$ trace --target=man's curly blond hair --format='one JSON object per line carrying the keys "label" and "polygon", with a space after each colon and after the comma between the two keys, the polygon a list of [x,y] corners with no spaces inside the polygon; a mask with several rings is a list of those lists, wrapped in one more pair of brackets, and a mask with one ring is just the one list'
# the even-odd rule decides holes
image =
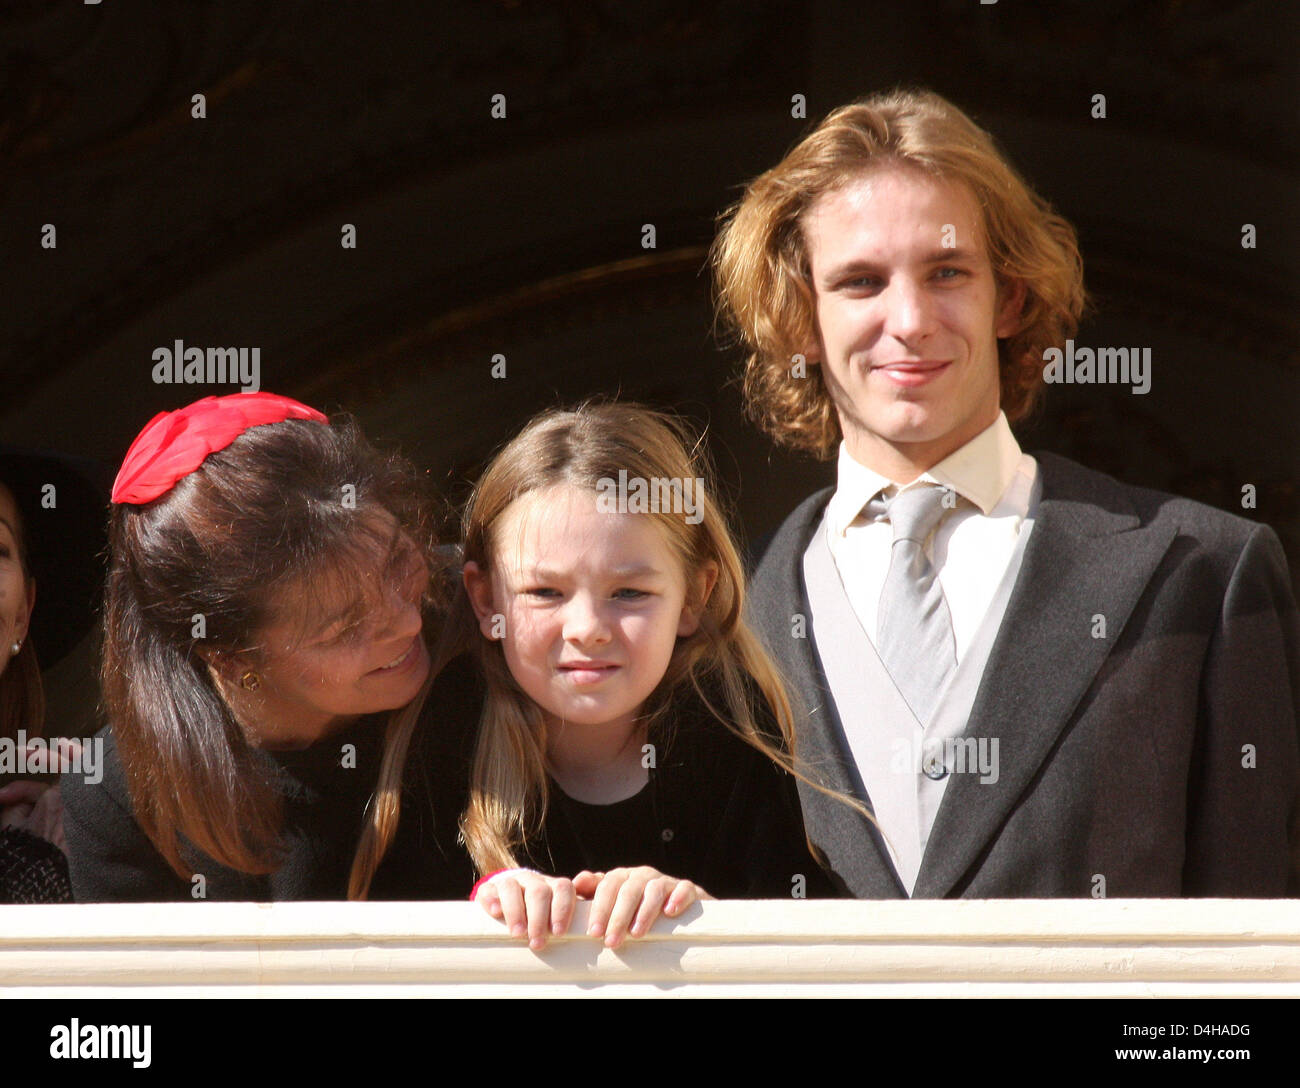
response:
{"label": "man's curly blond hair", "polygon": [[809,366],[804,377],[792,376],[793,357],[817,343],[816,306],[803,227],[804,216],[819,198],[881,168],[911,168],[942,180],[964,182],[981,209],[988,250],[1001,296],[1017,280],[1027,288],[1016,333],[999,341],[1001,407],[1012,422],[1027,416],[1043,389],[1042,353],[1073,335],[1086,301],[1075,229],[1029,188],[998,150],[992,138],[952,104],[930,91],[893,91],[835,109],[776,166],[749,183],[742,199],[723,213],[711,253],[718,318],[748,349],[743,386],[747,412],[779,442],[826,459],[833,456],[841,434],[837,414],[819,366]]}

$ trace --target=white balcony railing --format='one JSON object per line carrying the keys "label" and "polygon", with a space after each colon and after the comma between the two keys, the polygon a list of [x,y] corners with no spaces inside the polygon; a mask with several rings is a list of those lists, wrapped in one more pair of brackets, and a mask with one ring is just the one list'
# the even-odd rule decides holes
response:
{"label": "white balcony railing", "polygon": [[[503,928],[469,903],[331,903],[0,906],[0,987],[7,996],[109,997],[242,996],[587,996],[591,995],[810,996],[1300,996],[1300,901],[1182,900],[883,902],[821,901],[710,902],[693,907],[683,921],[658,923],[651,935],[616,952],[587,937],[555,938],[541,954],[503,936]],[[582,904],[573,930],[583,933],[588,907]]]}

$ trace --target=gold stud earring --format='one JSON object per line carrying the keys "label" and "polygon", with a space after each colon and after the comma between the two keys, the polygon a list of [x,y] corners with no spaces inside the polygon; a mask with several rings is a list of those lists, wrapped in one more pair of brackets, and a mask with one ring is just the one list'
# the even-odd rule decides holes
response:
{"label": "gold stud earring", "polygon": [[243,689],[252,692],[259,691],[261,684],[260,678],[256,672],[249,670],[240,677],[240,684]]}

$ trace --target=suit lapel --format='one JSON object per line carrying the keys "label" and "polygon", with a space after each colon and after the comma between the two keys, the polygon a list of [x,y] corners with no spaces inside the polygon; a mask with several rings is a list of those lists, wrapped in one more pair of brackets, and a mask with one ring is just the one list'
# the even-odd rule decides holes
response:
{"label": "suit lapel", "polygon": [[[779,666],[793,687],[799,758],[810,773],[828,787],[872,805],[844,743],[842,727],[808,628],[810,610],[802,572],[802,557],[833,490],[828,488],[807,500],[794,513],[764,556],[755,579],[753,621],[763,632]],[[808,836],[826,855],[834,871],[859,898],[902,898],[907,897],[875,827],[848,806],[799,781],[798,788]],[[803,617],[804,630],[801,637],[792,635],[796,616]]]}
{"label": "suit lapel", "polygon": [[[996,784],[982,784],[976,774],[957,774],[950,780],[931,832],[913,893],[917,899],[949,896],[989,844],[1040,767],[1103,664],[1173,538],[1174,527],[1145,528],[1120,487],[1052,455],[1039,454],[1043,494],[1017,581],[977,692],[965,736],[998,740],[999,774]],[[1094,616],[1105,617],[1105,638],[1093,637]]]}

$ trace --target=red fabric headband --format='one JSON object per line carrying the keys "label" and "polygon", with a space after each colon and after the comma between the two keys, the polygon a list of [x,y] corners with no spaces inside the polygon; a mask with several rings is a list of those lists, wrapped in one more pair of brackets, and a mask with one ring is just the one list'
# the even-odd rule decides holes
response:
{"label": "red fabric headband", "polygon": [[115,503],[144,504],[169,491],[178,480],[197,469],[208,455],[226,448],[240,435],[252,427],[294,418],[328,423],[326,415],[295,400],[271,393],[257,392],[206,397],[178,410],[158,414],[146,424],[129,449],[114,483],[110,499]]}

